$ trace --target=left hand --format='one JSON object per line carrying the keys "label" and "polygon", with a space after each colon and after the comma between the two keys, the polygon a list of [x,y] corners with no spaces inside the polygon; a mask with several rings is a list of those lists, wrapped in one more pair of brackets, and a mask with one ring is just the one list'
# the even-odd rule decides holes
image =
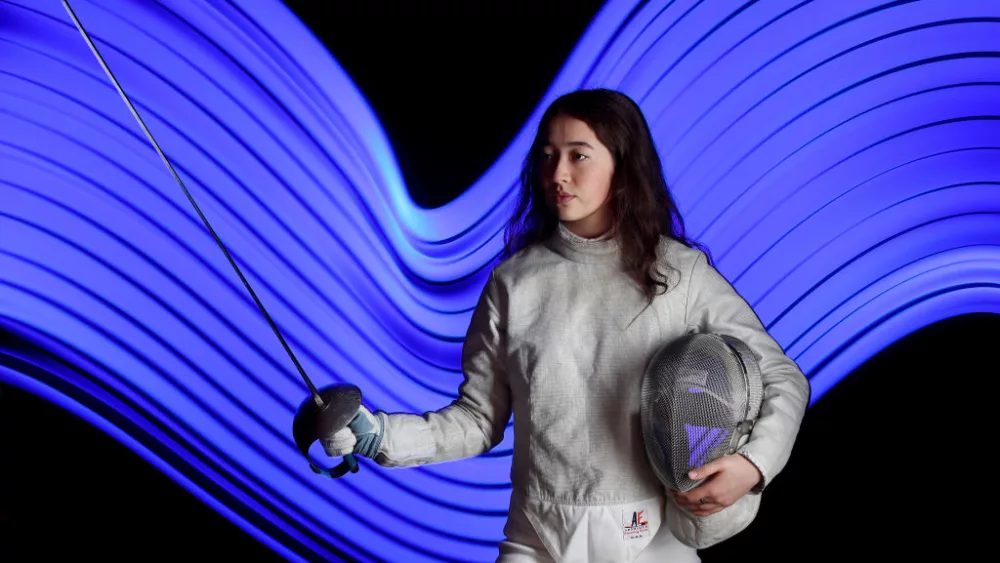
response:
{"label": "left hand", "polygon": [[[733,454],[722,457],[691,471],[688,476],[692,479],[706,479],[701,485],[685,493],[673,490],[669,492],[680,507],[688,509],[694,516],[703,517],[716,513],[733,504],[757,485],[763,477],[755,465],[742,455]],[[708,503],[702,503],[699,499],[705,499]]]}

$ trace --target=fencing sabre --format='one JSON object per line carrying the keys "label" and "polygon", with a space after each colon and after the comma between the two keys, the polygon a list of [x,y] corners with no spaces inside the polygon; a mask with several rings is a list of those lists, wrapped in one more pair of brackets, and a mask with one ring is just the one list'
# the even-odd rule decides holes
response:
{"label": "fencing sabre", "polygon": [[151,143],[181,188],[250,294],[310,390],[311,396],[300,404],[294,417],[292,432],[297,447],[306,458],[312,471],[328,477],[339,478],[348,472],[357,473],[359,466],[354,454],[347,454],[338,466],[325,469],[316,466],[309,456],[309,446],[322,437],[329,436],[346,427],[361,407],[361,391],[356,386],[348,384],[333,384],[318,390],[307,375],[243,274],[154,138],[69,4],[68,0],[62,0],[63,5],[77,28]]}

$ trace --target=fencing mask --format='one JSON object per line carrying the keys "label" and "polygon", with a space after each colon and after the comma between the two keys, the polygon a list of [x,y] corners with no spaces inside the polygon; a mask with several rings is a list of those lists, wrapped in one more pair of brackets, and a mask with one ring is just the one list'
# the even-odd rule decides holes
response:
{"label": "fencing mask", "polygon": [[[685,335],[665,345],[655,353],[647,367],[642,380],[640,414],[645,447],[654,472],[665,487],[685,492],[703,483],[688,478],[689,471],[721,457],[734,453],[748,440],[763,401],[763,386],[757,357],[743,341],[727,335],[695,333]],[[760,495],[745,495],[739,502],[709,517],[697,518],[668,502],[668,522],[672,511],[675,522],[670,529],[685,543],[700,548],[716,543],[743,529],[756,515]]]}

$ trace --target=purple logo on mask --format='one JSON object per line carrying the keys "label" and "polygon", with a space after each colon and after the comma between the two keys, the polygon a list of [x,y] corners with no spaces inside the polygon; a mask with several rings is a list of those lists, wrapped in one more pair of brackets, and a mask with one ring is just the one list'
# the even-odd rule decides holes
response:
{"label": "purple logo on mask", "polygon": [[689,463],[692,468],[701,466],[710,452],[728,436],[728,431],[721,428],[714,428],[685,424],[684,426],[688,439],[690,456]]}

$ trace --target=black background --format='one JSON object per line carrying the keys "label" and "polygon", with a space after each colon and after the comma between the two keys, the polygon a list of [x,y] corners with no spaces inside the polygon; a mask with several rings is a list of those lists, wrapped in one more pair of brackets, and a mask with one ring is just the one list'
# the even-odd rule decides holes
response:
{"label": "black background", "polygon": [[[981,314],[950,319],[920,331],[892,346],[847,377],[808,412],[790,462],[766,493],[759,517],[745,532],[701,554],[704,561],[757,561],[859,558],[867,561],[946,549],[939,558],[954,560],[975,547],[991,545],[987,520],[993,509],[995,473],[987,458],[997,437],[994,403],[1000,316]],[[287,2],[327,46],[359,86],[386,129],[415,199],[424,206],[439,207],[471,184],[492,163],[522,125],[598,9],[600,2],[307,2]],[[276,555],[126,448],[82,420],[14,387],[2,386],[0,396],[0,560],[33,561],[66,556],[112,560],[249,558],[255,561],[279,560]]]}

